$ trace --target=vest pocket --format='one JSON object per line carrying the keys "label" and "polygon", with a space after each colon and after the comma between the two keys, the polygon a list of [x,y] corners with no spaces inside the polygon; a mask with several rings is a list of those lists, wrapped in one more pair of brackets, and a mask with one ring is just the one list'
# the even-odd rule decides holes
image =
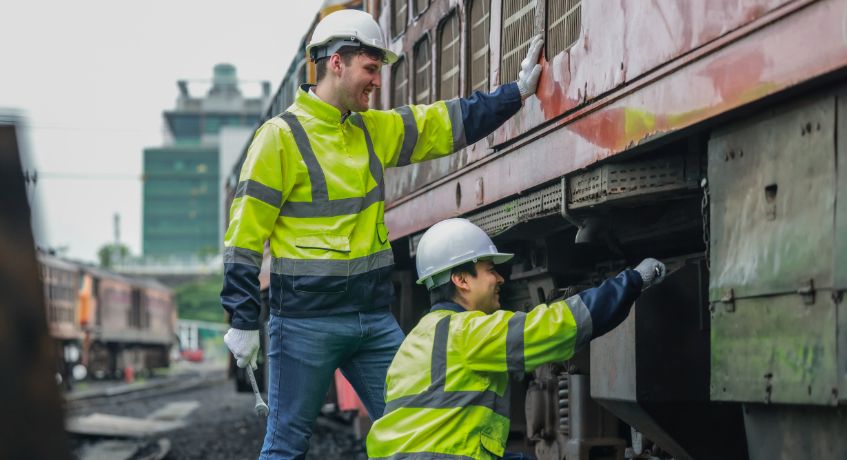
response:
{"label": "vest pocket", "polygon": [[385,244],[388,240],[388,236],[389,232],[387,228],[383,222],[378,222],[376,226],[376,230],[377,236],[381,244]]}
{"label": "vest pocket", "polygon": [[504,443],[499,440],[495,438],[485,434],[480,434],[480,440],[481,446],[483,451],[486,451],[493,455],[497,458],[502,458],[505,452],[505,447]]}
{"label": "vest pocket", "polygon": [[298,248],[307,249],[314,253],[315,258],[293,260],[293,266],[292,287],[294,291],[309,293],[344,293],[347,289],[349,274],[349,259],[326,259],[325,255],[327,251],[332,251],[345,254],[350,253],[350,246],[349,237],[345,235],[319,234],[312,234],[295,237],[295,244]]}

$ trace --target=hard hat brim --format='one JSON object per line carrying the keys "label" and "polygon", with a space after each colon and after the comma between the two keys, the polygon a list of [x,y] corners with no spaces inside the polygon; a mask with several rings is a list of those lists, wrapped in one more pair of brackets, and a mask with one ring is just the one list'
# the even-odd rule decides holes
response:
{"label": "hard hat brim", "polygon": [[483,260],[491,260],[496,265],[502,264],[510,260],[514,257],[514,253],[494,253],[476,257],[471,257],[466,259],[462,259],[441,270],[437,273],[433,273],[421,278],[416,281],[416,284],[426,284],[426,280],[434,277],[437,275],[448,271],[467,262]]}

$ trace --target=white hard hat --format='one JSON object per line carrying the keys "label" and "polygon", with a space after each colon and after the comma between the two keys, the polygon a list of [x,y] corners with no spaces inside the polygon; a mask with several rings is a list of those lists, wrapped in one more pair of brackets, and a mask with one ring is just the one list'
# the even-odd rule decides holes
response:
{"label": "white hard hat", "polygon": [[329,14],[320,21],[315,28],[310,41],[306,48],[306,55],[314,61],[330,56],[345,46],[365,46],[381,50],[384,54],[384,63],[391,64],[397,61],[398,56],[387,48],[381,29],[371,15],[363,11],[351,9],[344,9]]}
{"label": "white hard hat", "polygon": [[475,262],[479,260],[490,260],[495,264],[504,263],[512,258],[514,254],[506,253],[500,253],[488,235],[481,229],[466,219],[460,218],[451,218],[437,223],[425,232],[417,246],[416,265],[419,278],[416,284],[425,284],[429,290],[446,283],[450,281],[451,269],[467,262]]}

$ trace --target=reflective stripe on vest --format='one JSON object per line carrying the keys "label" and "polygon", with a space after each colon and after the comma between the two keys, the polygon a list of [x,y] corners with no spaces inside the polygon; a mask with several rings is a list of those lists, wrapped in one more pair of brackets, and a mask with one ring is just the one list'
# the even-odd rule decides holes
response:
{"label": "reflective stripe on vest", "polygon": [[312,202],[286,202],[282,205],[280,213],[282,216],[303,218],[318,217],[333,217],[358,213],[375,203],[384,201],[384,182],[382,165],[374,149],[372,141],[363,121],[358,113],[351,115],[350,120],[353,124],[363,130],[369,154],[369,169],[377,185],[362,197],[345,198],[334,200],[329,199],[325,175],[312,148],[307,135],[302,125],[294,114],[290,112],[286,112],[279,116],[289,125],[299,151],[307,167],[311,185]]}
{"label": "reflective stripe on vest", "polygon": [[280,275],[299,276],[350,276],[362,274],[393,265],[393,252],[390,248],[366,256],[348,259],[296,259],[281,257],[274,257],[271,261],[271,273]]}
{"label": "reflective stripe on vest", "polygon": [[414,452],[410,453],[400,453],[392,455],[388,457],[372,457],[368,460],[476,460],[472,457],[462,455],[428,452]]}
{"label": "reflective stripe on vest", "polygon": [[[431,361],[431,386],[423,392],[415,395],[401,397],[387,402],[385,409],[386,414],[400,408],[431,408],[442,409],[459,408],[472,405],[485,407],[504,417],[509,418],[509,399],[508,390],[503,397],[492,391],[445,391],[447,360],[447,348],[449,332],[449,326],[452,315],[448,315],[438,321],[435,330]],[[521,346],[520,355],[512,358],[516,361],[523,362],[523,347]],[[507,349],[516,348],[508,344],[509,336],[512,336],[510,323],[510,329],[507,338]],[[523,332],[521,328],[521,345]]]}

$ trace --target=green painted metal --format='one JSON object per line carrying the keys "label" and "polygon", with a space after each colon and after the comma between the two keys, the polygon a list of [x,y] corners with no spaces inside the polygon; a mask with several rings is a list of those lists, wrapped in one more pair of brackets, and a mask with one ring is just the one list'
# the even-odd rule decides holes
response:
{"label": "green painted metal", "polygon": [[812,280],[816,290],[833,287],[834,218],[836,179],[834,138],[835,118],[835,98],[828,96],[785,110],[779,110],[713,137],[709,144],[708,174],[711,197],[711,240],[710,244],[711,268],[709,299],[714,302],[731,295],[736,298],[795,292]]}
{"label": "green painted metal", "polygon": [[838,404],[839,386],[844,387],[844,326],[844,309],[833,294],[844,281],[847,226],[844,181],[837,173],[837,164],[846,164],[841,151],[836,152],[836,97],[832,93],[791,105],[785,105],[716,133],[709,142],[708,173],[710,192],[710,271],[709,298],[712,312],[710,393],[713,400],[765,403]]}
{"label": "green painted metal", "polygon": [[833,389],[838,387],[836,352],[836,308],[829,296],[820,296],[813,305],[805,305],[798,294],[736,300],[735,311],[728,311],[725,305],[716,304],[711,320],[711,379],[710,392],[712,400],[771,403],[833,404]]}
{"label": "green painted metal", "polygon": [[840,385],[840,392],[839,397],[842,402],[847,402],[847,302],[844,298],[844,293],[847,288],[847,89],[842,89],[837,96],[837,133],[836,137],[837,163],[837,178],[835,232],[836,241],[834,285],[840,294],[835,297],[839,300],[838,313],[838,346]]}

